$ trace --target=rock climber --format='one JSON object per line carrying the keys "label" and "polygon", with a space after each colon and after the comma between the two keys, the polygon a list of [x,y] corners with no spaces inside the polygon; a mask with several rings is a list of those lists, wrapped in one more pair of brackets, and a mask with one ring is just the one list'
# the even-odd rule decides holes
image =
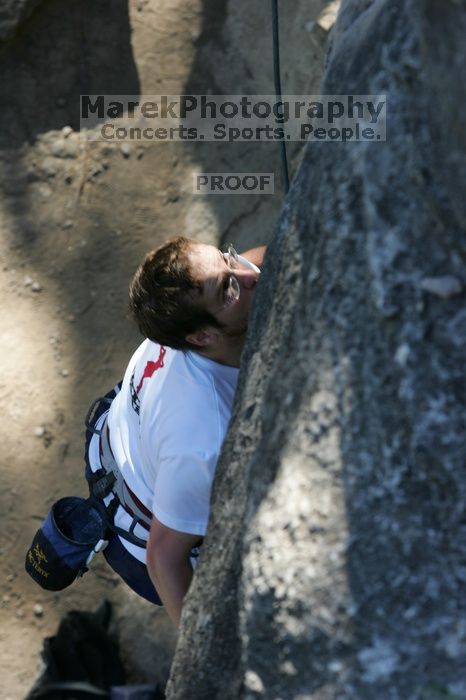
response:
{"label": "rock climber", "polygon": [[239,256],[231,245],[225,254],[215,247],[179,236],[146,255],[130,284],[130,309],[145,339],[129,361],[122,382],[98,404],[86,435],[86,476],[91,486],[104,474],[113,473],[116,481],[104,502],[115,500],[114,531],[104,552],[108,563],[136,593],[153,603],[164,606],[174,625],[179,626],[183,600],[191,582],[200,546],[207,529],[211,490],[217,462],[228,425],[251,308],[265,250],[262,245]]}

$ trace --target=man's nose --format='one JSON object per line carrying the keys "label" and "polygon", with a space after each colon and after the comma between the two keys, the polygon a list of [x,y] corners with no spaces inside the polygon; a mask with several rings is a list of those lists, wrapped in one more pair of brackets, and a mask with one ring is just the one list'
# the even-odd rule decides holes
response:
{"label": "man's nose", "polygon": [[243,269],[238,269],[235,273],[240,284],[244,289],[252,289],[257,283],[259,275],[256,271],[245,268]]}

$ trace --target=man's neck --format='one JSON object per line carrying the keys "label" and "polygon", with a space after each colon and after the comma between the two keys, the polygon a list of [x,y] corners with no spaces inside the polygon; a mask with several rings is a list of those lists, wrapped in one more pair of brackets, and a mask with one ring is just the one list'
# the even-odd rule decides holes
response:
{"label": "man's neck", "polygon": [[233,367],[240,367],[240,360],[245,341],[245,336],[243,335],[236,338],[229,337],[227,343],[221,343],[212,348],[205,348],[197,350],[198,354],[199,354],[221,364]]}

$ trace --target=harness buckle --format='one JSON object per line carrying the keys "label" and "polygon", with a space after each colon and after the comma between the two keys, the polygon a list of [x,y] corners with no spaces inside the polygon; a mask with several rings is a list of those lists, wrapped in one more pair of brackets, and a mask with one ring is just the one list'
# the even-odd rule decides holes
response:
{"label": "harness buckle", "polygon": [[102,468],[92,474],[89,480],[89,484],[92,495],[97,499],[102,500],[113,491],[113,486],[116,480],[116,475],[112,472],[107,472]]}

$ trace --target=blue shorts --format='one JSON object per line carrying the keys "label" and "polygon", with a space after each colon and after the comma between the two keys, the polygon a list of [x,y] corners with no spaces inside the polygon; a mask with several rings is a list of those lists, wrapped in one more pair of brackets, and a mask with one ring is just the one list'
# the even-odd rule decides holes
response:
{"label": "blue shorts", "polygon": [[[160,606],[163,604],[149,576],[146,565],[131,555],[121,542],[120,538],[116,533],[110,532],[109,543],[103,551],[104,556],[110,566],[125,582],[129,587],[139,595],[150,602]],[[86,429],[84,458],[85,462],[85,475],[88,482],[92,473],[88,455],[90,442],[93,435],[92,430]],[[92,417],[91,424],[93,428],[101,415],[108,410],[109,404],[102,401],[97,407]],[[121,386],[121,382],[113,390],[106,394],[105,398],[113,400]]]}

